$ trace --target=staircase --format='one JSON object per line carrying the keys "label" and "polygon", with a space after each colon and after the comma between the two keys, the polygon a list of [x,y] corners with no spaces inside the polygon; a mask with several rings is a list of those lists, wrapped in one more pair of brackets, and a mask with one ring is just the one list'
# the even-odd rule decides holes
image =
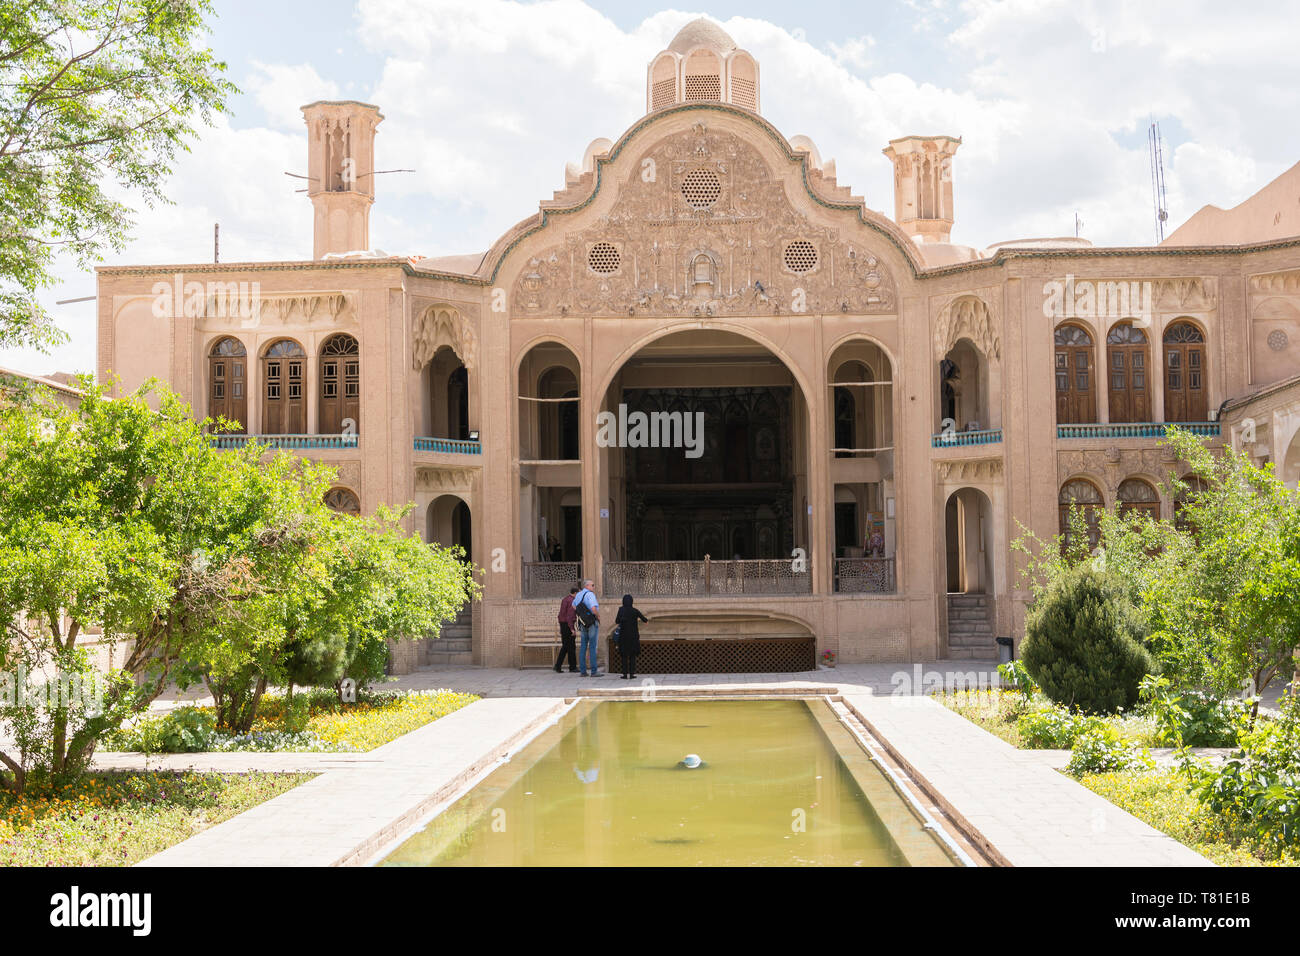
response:
{"label": "staircase", "polygon": [[472,606],[468,603],[462,607],[454,621],[443,626],[438,637],[434,639],[426,639],[423,643],[423,659],[421,663],[426,666],[440,666],[467,665],[472,663]]}
{"label": "staircase", "polygon": [[998,654],[990,619],[988,597],[983,594],[948,594],[948,658],[954,659],[997,660]]}

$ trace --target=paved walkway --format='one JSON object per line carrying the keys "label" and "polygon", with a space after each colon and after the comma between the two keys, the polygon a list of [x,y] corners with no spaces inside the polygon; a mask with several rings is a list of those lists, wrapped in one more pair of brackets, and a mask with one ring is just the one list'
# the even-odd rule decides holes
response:
{"label": "paved walkway", "polygon": [[1208,860],[1066,777],[1033,751],[1019,751],[931,699],[854,694],[845,696],[846,705],[878,736],[914,777],[927,783],[946,813],[969,824],[991,844],[993,856],[1015,866],[1211,866]]}
{"label": "paved walkway", "polygon": [[[535,731],[557,717],[564,707],[563,699],[534,697],[479,701],[439,719],[363,756],[370,760],[346,760],[312,780],[141,862],[141,866],[330,866],[364,862],[390,840],[411,827],[465,783],[493,765]],[[337,761],[343,755],[297,755],[327,756]],[[295,755],[235,755],[239,757]]]}

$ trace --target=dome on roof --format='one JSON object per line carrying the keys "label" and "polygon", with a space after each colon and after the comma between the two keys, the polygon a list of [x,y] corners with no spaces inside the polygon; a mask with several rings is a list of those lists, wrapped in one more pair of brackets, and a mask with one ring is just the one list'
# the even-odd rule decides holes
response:
{"label": "dome on roof", "polygon": [[738,45],[721,27],[706,18],[698,18],[682,28],[670,43],[668,49],[679,54],[684,55],[694,48],[704,46],[724,55],[736,49]]}

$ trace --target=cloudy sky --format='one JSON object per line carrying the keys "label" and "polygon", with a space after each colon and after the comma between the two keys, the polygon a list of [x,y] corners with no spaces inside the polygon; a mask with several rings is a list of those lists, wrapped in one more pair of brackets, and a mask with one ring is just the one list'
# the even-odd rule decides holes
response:
{"label": "cloudy sky", "polygon": [[[348,98],[377,103],[386,117],[376,141],[378,167],[417,170],[379,177],[371,224],[372,244],[390,253],[428,256],[481,251],[563,185],[563,170],[596,137],[616,138],[644,113],[645,65],[687,21],[704,14],[718,21],[760,64],[762,113],[788,136],[806,134],[868,206],[892,214],[891,169],[880,151],[889,139],[908,134],[950,134],[964,138],[954,164],[956,242],[981,247],[1010,238],[1073,235],[1077,212],[1084,236],[1099,244],[1149,244],[1154,239],[1147,128],[1154,119],[1163,130],[1171,228],[1208,203],[1231,207],[1300,160],[1300,91],[1294,45],[1300,26],[1297,1],[1121,0],[886,0],[848,4],[816,0],[724,2],[678,10],[650,2],[459,0],[217,0],[211,43],[241,91],[218,126],[201,131],[166,189],[176,205],[140,212],[132,245],[112,263],[210,262],[213,222],[221,222],[222,261],[311,258],[311,205],[286,172],[306,172],[306,141],[300,106],[314,99]],[[72,341],[50,354],[0,349],[0,365],[37,373],[91,370],[94,363],[94,302],[53,307]],[[94,294],[94,276],[69,266],[47,302]]]}

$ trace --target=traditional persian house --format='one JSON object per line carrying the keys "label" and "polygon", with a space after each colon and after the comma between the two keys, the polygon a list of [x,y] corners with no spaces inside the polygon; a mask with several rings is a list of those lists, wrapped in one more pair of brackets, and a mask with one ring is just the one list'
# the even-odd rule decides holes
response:
{"label": "traditional persian house", "polygon": [[431,541],[462,545],[483,570],[484,593],[452,637],[399,653],[396,670],[433,661],[520,665],[526,634],[553,629],[556,602],[579,577],[592,577],[608,602],[629,591],[651,618],[644,639],[680,638],[676,669],[802,668],[827,649],[846,662],[996,657],[994,637],[1021,633],[1026,600],[1010,545],[1022,525],[1051,536],[1071,504],[1132,507],[1170,518],[1178,507],[1161,486],[1178,465],[1158,441],[1171,422],[1273,461],[1291,485],[1300,473],[1300,224],[1294,220],[1300,165],[1236,210],[1205,209],[1158,247],[1099,248],[1077,238],[1006,241],[982,250],[953,244],[955,137],[903,135],[883,149],[895,168],[893,219],[853,195],[806,137],[787,138],[762,117],[759,65],[713,22],[696,20],[647,67],[646,114],[616,141],[596,140],[563,188],[481,255],[413,259],[368,251],[378,108],[358,102],[316,102],[305,107],[314,234],[313,260],[100,268],[98,370],[132,386],[153,374],[166,379],[203,414],[236,422],[214,442],[266,441],[338,468],[331,504],[345,512],[414,501],[411,528]]}

